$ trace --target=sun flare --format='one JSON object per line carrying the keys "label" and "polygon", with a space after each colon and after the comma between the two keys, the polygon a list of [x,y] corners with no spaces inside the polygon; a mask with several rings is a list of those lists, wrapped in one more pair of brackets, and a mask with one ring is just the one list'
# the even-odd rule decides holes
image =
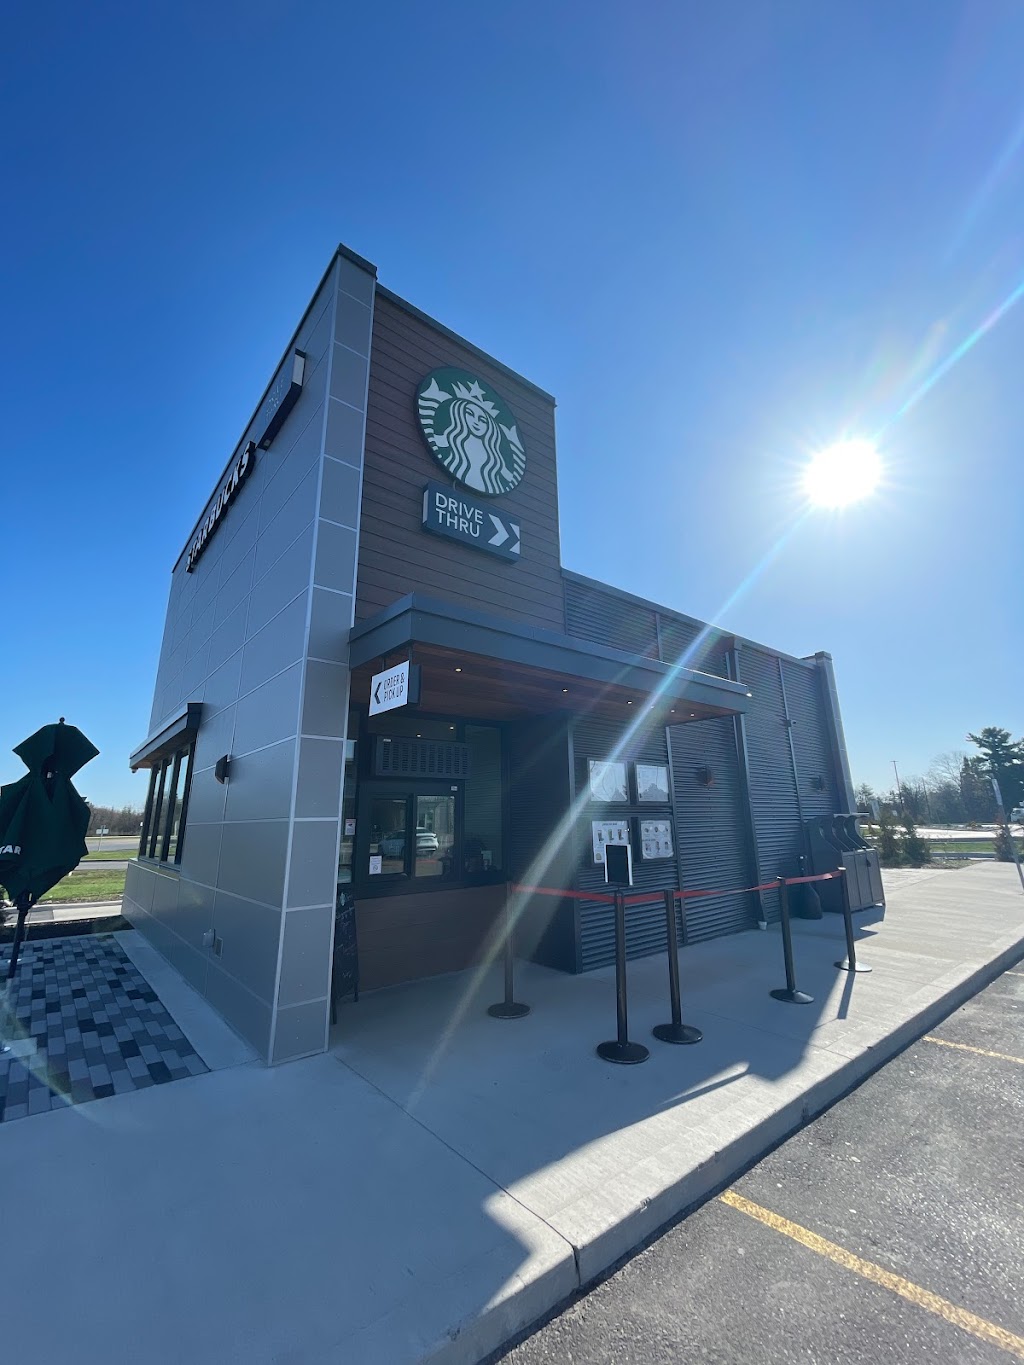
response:
{"label": "sun flare", "polygon": [[869,441],[862,439],[852,439],[839,442],[814,455],[804,471],[804,490],[811,503],[820,507],[840,508],[869,496],[877,487],[882,474],[882,462],[876,449]]}

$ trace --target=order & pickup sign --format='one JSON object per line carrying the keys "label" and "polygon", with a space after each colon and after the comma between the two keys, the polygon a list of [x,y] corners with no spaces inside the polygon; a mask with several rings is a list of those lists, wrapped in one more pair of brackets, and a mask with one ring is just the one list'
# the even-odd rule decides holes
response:
{"label": "order & pickup sign", "polygon": [[370,686],[369,715],[372,716],[418,702],[420,668],[407,660],[371,677]]}

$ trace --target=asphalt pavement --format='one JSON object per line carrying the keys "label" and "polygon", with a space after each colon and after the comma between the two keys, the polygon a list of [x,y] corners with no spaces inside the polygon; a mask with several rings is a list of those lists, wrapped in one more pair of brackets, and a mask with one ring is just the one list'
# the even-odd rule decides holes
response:
{"label": "asphalt pavement", "polygon": [[676,1224],[538,1331],[497,1358],[511,1365],[704,1363],[718,1365],[794,1362],[996,1362],[1024,1358],[1024,1202],[1024,962],[1001,977],[701,1208]]}

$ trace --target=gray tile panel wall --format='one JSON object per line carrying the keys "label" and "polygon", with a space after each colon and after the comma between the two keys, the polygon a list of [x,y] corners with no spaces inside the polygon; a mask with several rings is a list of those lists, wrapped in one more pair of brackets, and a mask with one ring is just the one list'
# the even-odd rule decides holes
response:
{"label": "gray tile panel wall", "polygon": [[342,257],[338,263],[338,284],[326,402],[324,450],[319,469],[309,617],[293,821],[285,902],[285,918],[271,1057],[276,1062],[322,1050],[326,1045],[329,1009],[328,994],[340,831],[343,754],[347,728],[349,693],[347,637],[353,621],[368,377],[375,281],[368,272]]}
{"label": "gray tile panel wall", "polygon": [[[348,698],[347,635],[352,619],[368,358],[372,320],[374,276],[339,255],[292,343],[308,356],[303,391],[269,450],[258,452],[253,470],[189,574],[183,556],[173,572],[154,698],[151,733],[188,701],[204,703],[196,746],[191,804],[180,873],[133,865],[126,884],[125,913],[267,1060],[280,1061],[325,1048],[344,745]],[[232,756],[228,783],[216,783],[212,769],[222,753]],[[323,460],[328,431],[332,448],[330,462]],[[203,944],[212,928],[216,946]],[[232,464],[251,432],[244,432]]]}

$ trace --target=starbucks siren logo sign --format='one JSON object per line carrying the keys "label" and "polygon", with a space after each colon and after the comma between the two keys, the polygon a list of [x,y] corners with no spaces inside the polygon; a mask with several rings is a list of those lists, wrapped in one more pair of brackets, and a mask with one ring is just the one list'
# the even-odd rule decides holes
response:
{"label": "starbucks siren logo sign", "polygon": [[432,371],[420,384],[417,393],[417,406],[420,424],[429,447],[439,462],[458,482],[475,491],[492,496],[508,493],[518,485],[525,471],[526,455],[513,416],[499,395],[468,372],[455,368],[443,368]]}

